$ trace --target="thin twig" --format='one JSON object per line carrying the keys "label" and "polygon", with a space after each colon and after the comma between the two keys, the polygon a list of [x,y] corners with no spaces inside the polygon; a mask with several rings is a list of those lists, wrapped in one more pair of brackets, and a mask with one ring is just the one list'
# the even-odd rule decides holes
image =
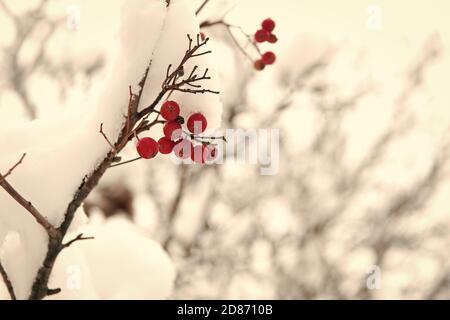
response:
{"label": "thin twig", "polygon": [[[103,130],[103,123],[101,123],[99,132],[101,133],[104,138],[111,148],[111,150],[115,153],[117,153],[116,147],[112,144],[106,135]],[[127,126],[128,128],[128,124],[127,122]]]}
{"label": "thin twig", "polygon": [[0,173],[0,185],[12,198],[32,215],[35,219],[47,232],[50,237],[55,238],[59,237],[59,233],[54,226],[50,224],[46,218],[32,205],[32,203],[25,199],[5,178],[11,174],[22,162],[25,157],[25,153],[20,159],[14,166],[9,169],[5,176]]}
{"label": "thin twig", "polygon": [[12,283],[6,271],[0,261],[0,273],[2,277],[7,289],[10,296],[12,300],[17,300]]}
{"label": "thin twig", "polygon": [[8,170],[8,172],[4,174],[0,180],[1,181],[5,179],[12,174],[12,173],[23,161],[26,155],[26,153],[24,153],[18,162]]}
{"label": "thin twig", "polygon": [[200,24],[200,28],[206,28],[216,26],[223,26],[229,35],[232,41],[241,52],[247,58],[253,63],[254,59],[248,54],[245,48],[241,45],[239,41],[233,33],[232,29],[236,29],[240,31],[247,41],[256,51],[260,57],[262,53],[258,46],[252,38],[252,36],[248,34],[244,31],[242,27],[228,23],[223,18],[215,21],[205,21]]}
{"label": "thin twig", "polygon": [[68,248],[69,247],[73,244],[78,241],[91,240],[95,239],[93,238],[95,237],[85,237],[84,238],[83,233],[82,233],[73,239],[69,241],[65,244],[62,244],[62,249]]}
{"label": "thin twig", "polygon": [[139,157],[126,161],[111,165],[110,168],[116,167],[128,164],[142,159],[142,157]]}
{"label": "thin twig", "polygon": [[221,94],[219,93],[221,92],[208,89],[196,89],[180,88],[176,86],[171,86],[169,88],[175,91],[176,91],[193,94],[203,94],[208,93],[217,94]]}
{"label": "thin twig", "polygon": [[27,200],[16,190],[0,175],[0,186],[19,204],[32,215],[39,224],[46,230],[50,237],[55,238],[59,237],[60,235],[57,229],[52,225],[48,221],[33,205],[32,203]]}
{"label": "thin twig", "polygon": [[192,84],[192,83],[204,80],[208,80],[211,78],[207,76],[207,69],[202,77],[198,77],[195,72],[198,67],[194,65],[194,68],[187,79],[184,79],[177,82],[180,76],[180,70],[184,70],[184,64],[191,59],[211,52],[209,51],[198,53],[199,49],[205,46],[208,42],[209,38],[201,40],[198,34],[196,44],[193,46],[193,40],[190,35],[187,35],[188,41],[188,49],[177,67],[171,72],[173,65],[169,65],[166,72],[166,77],[161,86],[162,90],[153,103],[138,113],[138,118],[141,119],[145,117],[150,113],[154,111],[156,107],[166,94],[174,91],[178,91],[195,94],[198,93],[208,93],[219,94],[219,92],[207,89],[181,89],[182,86]]}
{"label": "thin twig", "polygon": [[195,14],[197,15],[201,14],[200,13],[209,2],[211,0],[204,0],[200,7],[196,10]]}

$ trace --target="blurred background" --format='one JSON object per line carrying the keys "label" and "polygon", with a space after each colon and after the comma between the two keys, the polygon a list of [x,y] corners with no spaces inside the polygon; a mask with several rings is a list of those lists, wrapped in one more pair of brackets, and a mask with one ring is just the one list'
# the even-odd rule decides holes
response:
{"label": "blurred background", "polygon": [[[277,55],[277,63],[257,73],[223,26],[217,25],[203,30],[211,39],[221,73],[224,128],[280,128],[280,163],[277,175],[261,176],[258,166],[230,163],[214,166],[175,165],[167,156],[111,169],[83,207],[89,216],[104,219],[120,216],[130,220],[145,234],[161,243],[174,261],[178,274],[172,298],[197,299],[450,299],[449,229],[450,225],[449,141],[450,117],[450,25],[445,14],[450,8],[448,1],[373,0],[320,1],[304,0],[211,0],[199,14],[199,22],[221,20],[242,27],[246,33],[253,34],[264,19],[270,16],[278,23],[275,32],[280,41],[270,47]],[[7,126],[35,119],[55,117],[72,108],[79,108],[104,77],[119,20],[121,1],[53,0],[0,0],[0,126]],[[238,32],[233,35],[248,54],[258,58]],[[196,9],[204,1],[192,1]],[[134,156],[131,149],[124,157]]]}

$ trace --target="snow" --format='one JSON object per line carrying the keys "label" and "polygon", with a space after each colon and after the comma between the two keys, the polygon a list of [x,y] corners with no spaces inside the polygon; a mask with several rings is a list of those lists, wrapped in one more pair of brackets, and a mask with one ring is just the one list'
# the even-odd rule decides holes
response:
{"label": "snow", "polygon": [[[96,240],[87,240],[76,244],[69,250],[63,251],[56,264],[50,283],[51,287],[62,286],[62,293],[49,299],[164,299],[170,295],[175,278],[175,269],[170,259],[159,244],[141,234],[135,225],[124,217],[116,217],[104,220],[99,217],[94,217],[93,221],[87,226],[79,230],[87,236],[94,236]],[[75,232],[67,238],[76,236]]]}
{"label": "snow", "polygon": [[[187,1],[172,1],[173,10],[169,11],[159,44],[156,48],[152,64],[153,68],[149,72],[150,79],[159,84],[164,80],[166,73],[166,69],[169,64],[177,65],[184,55],[188,45],[188,33],[192,38],[196,44],[196,36],[199,32],[199,27],[195,17],[194,8],[187,5]],[[222,109],[219,95],[211,94],[188,94],[176,92],[170,98],[178,101],[181,107],[181,116],[186,117],[190,114],[196,112],[202,112],[206,117],[208,121],[208,128],[216,128],[220,126]],[[214,90],[218,90],[220,87],[218,71],[215,65],[214,55],[205,55],[189,60],[185,65],[185,72],[187,76],[195,65],[199,66],[198,74],[202,75],[204,70],[209,68],[208,74],[213,78],[202,83],[204,88]],[[142,100],[142,105],[145,106],[151,103],[160,90],[160,87],[147,83]],[[171,21],[184,21],[183,30],[178,22],[171,23]],[[203,52],[208,50],[204,47],[198,52]],[[160,71],[164,68],[164,72]]]}
{"label": "snow", "polygon": [[[198,31],[198,23],[188,0],[172,0],[170,7],[166,9],[166,2],[162,0],[133,0],[125,2],[119,35],[120,43],[115,51],[115,56],[101,91],[90,98],[87,106],[52,119],[40,120],[9,128],[0,127],[0,167],[3,172],[13,165],[25,151],[27,156],[8,181],[54,225],[59,225],[63,220],[65,210],[84,176],[90,173],[109,151],[109,147],[98,131],[100,123],[104,123],[104,131],[111,140],[115,140],[123,123],[129,96],[128,89],[129,84],[135,89],[151,58],[152,62],[140,109],[151,103],[159,91],[169,63],[177,65],[187,48],[187,34],[191,34],[194,39]],[[47,237],[41,226],[37,224],[29,214],[4,192],[0,192],[0,242],[2,249],[0,258],[12,281],[18,297],[22,299],[27,297],[37,271],[41,265],[47,249]],[[176,93],[171,97],[180,101],[184,117],[195,110],[205,113],[211,128],[220,126],[221,106],[218,94],[192,95]],[[197,58],[188,64],[187,71],[197,63],[202,69],[208,67],[213,80],[205,82],[204,86],[215,91],[219,89],[218,77],[210,56],[206,55]],[[107,235],[101,235],[98,240],[88,242],[93,248],[86,255],[87,264],[93,258],[94,247],[101,245],[105,246],[102,251],[114,250],[106,239]],[[105,278],[101,279],[102,271],[90,269],[98,289],[100,298],[106,297]],[[125,288],[125,283],[116,282],[123,288],[122,295],[137,296],[141,293],[132,288]],[[121,242],[120,246],[130,245],[129,250],[135,250],[139,240],[131,238]],[[143,258],[135,267],[149,266],[153,260]],[[149,270],[149,281],[164,280]],[[143,286],[150,287],[145,277],[139,280]],[[111,298],[118,298],[120,293],[116,292]],[[125,268],[122,259],[121,266]]]}

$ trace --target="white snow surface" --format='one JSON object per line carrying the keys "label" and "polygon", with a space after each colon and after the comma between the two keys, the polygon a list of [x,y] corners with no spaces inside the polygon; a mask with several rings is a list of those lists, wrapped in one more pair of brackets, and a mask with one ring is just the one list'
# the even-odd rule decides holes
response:
{"label": "white snow surface", "polygon": [[[50,280],[50,287],[60,286],[63,291],[59,294],[48,298],[51,299],[166,299],[171,293],[175,277],[175,269],[169,257],[159,244],[143,235],[134,224],[125,218],[115,217],[105,220],[95,216],[89,225],[79,230],[87,236],[94,236],[95,239],[77,243],[69,250],[63,252],[57,261],[54,272]],[[66,238],[75,237],[76,232]]]}
{"label": "white snow surface", "polygon": [[[120,40],[102,90],[88,100],[88,112],[81,113],[74,111],[60,118],[43,121],[39,120],[10,128],[0,128],[0,169],[3,173],[14,164],[23,153],[27,153],[24,163],[18,167],[8,181],[52,223],[57,226],[62,222],[66,208],[85,175],[91,173],[109,151],[109,147],[99,132],[99,125],[104,122],[104,131],[111,140],[117,139],[126,111],[129,96],[128,89],[129,84],[135,90],[150,60],[152,61],[140,108],[145,107],[153,101],[160,89],[168,64],[178,65],[187,48],[187,33],[195,38],[199,28],[191,2],[186,0],[173,0],[167,9],[165,0],[132,0],[125,2],[119,36]],[[44,259],[47,248],[47,235],[30,215],[4,192],[0,190],[0,258],[11,279],[18,297],[24,300],[29,294],[34,278]],[[184,117],[195,111],[202,111],[206,116],[210,127],[219,127],[222,108],[218,95],[209,94],[197,95],[176,93],[171,98],[180,102]],[[213,80],[203,82],[204,87],[214,90],[219,90],[218,76],[210,55],[198,57],[187,66],[186,74],[194,64],[199,65],[200,71],[208,67]],[[110,295],[101,290],[96,294],[102,298],[113,298],[126,295],[137,296],[132,288],[125,288],[126,283],[121,283],[122,291]],[[109,280],[103,276],[109,273],[92,269],[93,287]],[[103,253],[112,254],[109,241],[102,241]],[[158,275],[149,274],[149,282],[158,279]],[[130,250],[137,250],[130,239]],[[127,264],[127,260],[121,260],[122,267]],[[97,259],[101,260],[103,256],[99,255]],[[147,279],[139,279],[143,283]]]}

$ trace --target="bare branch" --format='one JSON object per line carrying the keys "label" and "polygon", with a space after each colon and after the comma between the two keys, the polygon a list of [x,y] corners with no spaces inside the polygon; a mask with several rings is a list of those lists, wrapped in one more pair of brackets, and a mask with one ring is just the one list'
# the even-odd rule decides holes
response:
{"label": "bare branch", "polygon": [[190,35],[187,35],[188,41],[188,49],[178,65],[171,73],[170,71],[173,67],[171,63],[167,68],[166,77],[162,84],[162,89],[160,93],[153,102],[153,103],[138,113],[137,116],[140,119],[147,116],[150,113],[154,112],[156,107],[166,94],[175,91],[197,94],[195,93],[208,93],[219,94],[219,92],[207,89],[200,89],[198,86],[196,90],[186,89],[180,88],[185,85],[191,85],[195,82],[211,79],[207,75],[208,69],[206,69],[204,75],[200,77],[196,75],[197,68],[199,67],[195,65],[188,78],[178,81],[179,75],[184,73],[184,67],[187,62],[188,61],[193,58],[210,53],[209,51],[199,53],[197,52],[209,42],[209,38],[202,40],[197,34],[197,43],[193,46],[193,40]]}
{"label": "bare branch", "polygon": [[232,30],[236,30],[240,32],[245,38],[247,42],[247,44],[253,47],[258,55],[261,56],[262,52],[257,44],[254,40],[253,37],[245,32],[242,27],[231,24],[225,21],[225,15],[223,18],[215,21],[205,21],[200,24],[200,28],[206,28],[216,26],[222,26],[226,30],[232,41],[235,45],[249,61],[253,63],[255,60],[246,50],[241,44],[238,39],[235,35]]}
{"label": "bare branch", "polygon": [[201,14],[200,13],[209,2],[211,0],[204,0],[202,4],[200,6],[196,11],[195,14],[197,15]]}
{"label": "bare branch", "polygon": [[0,273],[2,277],[7,289],[10,296],[12,300],[17,300],[17,298],[15,294],[13,286],[6,271],[0,261]]}
{"label": "bare branch", "polygon": [[0,175],[0,185],[12,198],[32,215],[35,219],[47,232],[50,237],[55,238],[59,236],[59,232],[54,228],[40,212],[14,188],[9,184],[5,178],[11,174],[22,162],[25,157],[25,153],[16,164],[10,169],[7,171],[6,176]]}
{"label": "bare branch", "polygon": [[[115,153],[117,153],[116,147],[112,144],[106,135],[103,130],[103,123],[101,123],[99,133],[101,133],[104,138],[108,144],[111,148],[111,150]],[[128,127],[128,123],[127,121],[127,125]]]}
{"label": "bare branch", "polygon": [[83,232],[76,237],[65,244],[62,244],[62,249],[68,248],[69,247],[73,244],[78,241],[91,240],[95,239],[93,238],[95,237],[84,237]]}
{"label": "bare branch", "polygon": [[[12,174],[12,173],[23,161],[26,155],[26,153],[24,153],[20,159],[14,166],[9,169],[7,173],[3,175],[0,179],[0,182],[5,179]],[[1,177],[1,173],[0,175]]]}

